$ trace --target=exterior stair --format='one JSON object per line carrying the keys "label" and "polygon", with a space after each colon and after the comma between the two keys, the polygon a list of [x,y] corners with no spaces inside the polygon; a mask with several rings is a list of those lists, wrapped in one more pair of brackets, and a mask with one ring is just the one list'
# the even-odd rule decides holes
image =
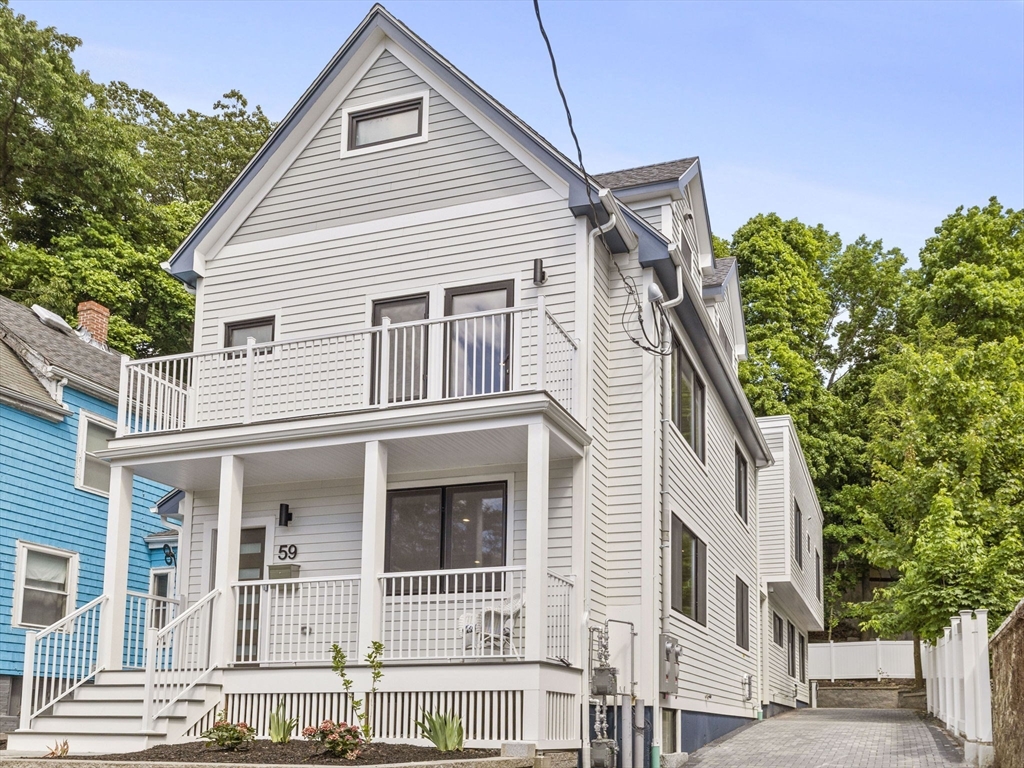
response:
{"label": "exterior stair", "polygon": [[83,685],[55,704],[48,712],[35,718],[30,730],[18,730],[8,736],[8,753],[43,754],[56,743],[67,739],[72,755],[117,753],[136,751],[160,744],[191,740],[185,734],[206,715],[220,706],[222,688],[218,671],[214,671],[208,680],[195,686],[150,726],[144,722],[145,671],[100,671],[92,682]]}

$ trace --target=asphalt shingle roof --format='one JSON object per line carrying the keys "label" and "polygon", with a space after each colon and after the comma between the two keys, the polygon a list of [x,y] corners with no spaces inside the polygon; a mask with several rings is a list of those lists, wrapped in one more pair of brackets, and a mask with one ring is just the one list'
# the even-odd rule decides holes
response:
{"label": "asphalt shingle roof", "polygon": [[691,157],[673,161],[598,174],[594,174],[594,178],[601,186],[613,189],[620,189],[675,180],[682,176],[699,158]]}
{"label": "asphalt shingle roof", "polygon": [[735,258],[717,258],[715,261],[715,270],[709,275],[703,276],[702,281],[703,287],[718,287],[722,285],[735,264]]}
{"label": "asphalt shingle roof", "polygon": [[58,367],[116,393],[119,387],[120,369],[119,355],[105,351],[71,334],[56,330],[44,325],[31,309],[0,295],[0,336],[11,348],[20,353],[18,341],[26,345],[44,358],[48,364]]}

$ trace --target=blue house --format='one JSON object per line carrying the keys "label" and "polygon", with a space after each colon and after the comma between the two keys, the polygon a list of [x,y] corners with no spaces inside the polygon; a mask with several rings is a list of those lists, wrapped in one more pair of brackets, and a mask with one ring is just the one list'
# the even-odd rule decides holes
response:
{"label": "blue house", "polygon": [[[105,349],[108,310],[92,301],[79,305],[79,330],[72,329],[57,316],[39,307],[30,309],[0,296],[0,734],[16,729],[20,707],[26,631],[38,631],[55,623],[102,594],[110,465],[94,456],[114,434],[120,370],[119,356]],[[166,619],[170,605],[142,595],[174,595],[174,553],[177,542],[177,530],[157,508],[162,501],[172,514],[175,494],[164,486],[142,480],[135,483],[129,588],[140,597],[129,601],[127,655],[141,656],[141,647],[134,647],[130,638],[143,636],[146,624]]]}

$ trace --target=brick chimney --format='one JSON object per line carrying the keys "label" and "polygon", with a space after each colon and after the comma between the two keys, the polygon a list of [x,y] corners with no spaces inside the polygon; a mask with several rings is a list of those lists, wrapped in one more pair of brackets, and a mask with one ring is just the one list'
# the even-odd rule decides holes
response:
{"label": "brick chimney", "polygon": [[78,324],[87,330],[95,342],[106,345],[110,310],[106,307],[94,301],[80,302],[77,309],[78,315]]}

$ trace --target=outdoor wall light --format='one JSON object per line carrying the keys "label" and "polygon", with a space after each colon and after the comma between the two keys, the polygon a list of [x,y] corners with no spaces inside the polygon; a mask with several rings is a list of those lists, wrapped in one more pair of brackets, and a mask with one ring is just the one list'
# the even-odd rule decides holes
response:
{"label": "outdoor wall light", "polygon": [[281,503],[279,507],[279,519],[278,524],[283,527],[287,527],[293,518],[293,514],[290,512],[289,505],[285,503]]}
{"label": "outdoor wall light", "polygon": [[548,278],[543,268],[543,259],[538,258],[533,261],[533,283],[538,286],[544,284]]}

